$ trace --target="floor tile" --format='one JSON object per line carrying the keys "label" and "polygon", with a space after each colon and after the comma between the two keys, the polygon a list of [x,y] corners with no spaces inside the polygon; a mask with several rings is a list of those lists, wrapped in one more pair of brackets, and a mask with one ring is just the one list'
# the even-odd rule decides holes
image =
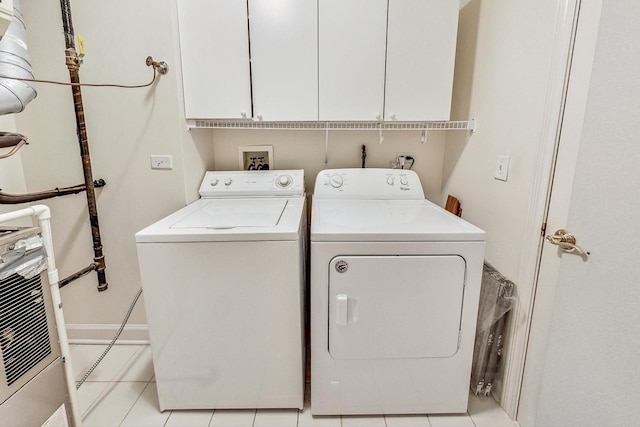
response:
{"label": "floor tile", "polygon": [[147,382],[151,380],[154,376],[152,357],[151,348],[148,346],[140,346],[137,351],[133,354],[117,374],[114,380],[121,381],[142,381]]}
{"label": "floor tile", "polygon": [[[138,350],[140,346],[128,345],[114,345],[87,379],[87,381],[111,381],[117,378],[118,373],[124,368],[131,358]],[[90,368],[97,359],[97,358],[82,370],[82,376]]]}
{"label": "floor tile", "polygon": [[[156,385],[153,381],[153,367],[150,346],[115,345],[78,392],[78,403],[85,427],[119,426],[170,427],[369,427],[512,427],[517,426],[492,399],[470,396],[469,414],[455,415],[444,415],[342,416],[311,416],[308,396],[303,410],[238,410],[166,411],[162,414],[158,408]],[[71,355],[75,375],[78,379],[97,359],[107,346],[101,345],[71,345]]]}
{"label": "floor tile", "polygon": [[298,410],[294,409],[276,409],[272,410],[266,409],[260,409],[256,411],[253,427],[296,427],[298,419]]}
{"label": "floor tile", "polygon": [[428,415],[428,419],[432,427],[476,427],[470,417],[466,414],[450,414],[442,415]]}
{"label": "floor tile", "polygon": [[77,399],[78,405],[78,410],[81,416],[85,414],[92,406],[97,399],[111,384],[107,382],[85,382],[76,392]]}
{"label": "floor tile", "polygon": [[476,427],[515,427],[517,425],[502,409],[491,397],[480,397],[472,395],[469,400],[468,412]]}
{"label": "floor tile", "polygon": [[385,415],[386,427],[430,427],[431,425],[426,415]]}
{"label": "floor tile", "polygon": [[213,410],[173,410],[171,413],[164,427],[208,427],[213,415]]}
{"label": "floor tile", "polygon": [[121,382],[110,384],[102,393],[83,417],[83,427],[113,427],[119,425],[134,405],[142,393],[146,385],[145,383],[137,382]]}
{"label": "floor tile", "polygon": [[216,410],[213,415],[209,427],[252,427],[256,411],[254,410]]}
{"label": "floor tile", "polygon": [[149,383],[135,403],[120,425],[122,427],[163,427],[170,415],[170,411],[160,412],[158,403],[156,383]]}
{"label": "floor tile", "polygon": [[342,427],[385,427],[385,423],[384,416],[381,415],[377,416],[342,416]]}
{"label": "floor tile", "polygon": [[78,381],[87,370],[98,358],[107,347],[107,345],[69,345],[74,379]]}
{"label": "floor tile", "polygon": [[341,416],[318,416],[314,417],[311,415],[310,406],[308,399],[305,403],[304,409],[299,413],[298,420],[298,427],[341,427]]}

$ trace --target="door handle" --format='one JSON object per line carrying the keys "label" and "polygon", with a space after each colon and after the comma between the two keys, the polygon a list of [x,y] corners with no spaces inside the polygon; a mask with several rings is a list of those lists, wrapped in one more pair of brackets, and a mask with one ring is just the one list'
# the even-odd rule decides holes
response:
{"label": "door handle", "polygon": [[589,255],[589,253],[576,244],[576,240],[575,236],[571,233],[564,229],[558,229],[552,236],[547,234],[546,240],[551,243],[558,246],[563,250],[570,253],[575,253],[581,255]]}
{"label": "door handle", "polygon": [[341,326],[346,326],[348,322],[348,294],[337,294],[336,297],[336,323]]}

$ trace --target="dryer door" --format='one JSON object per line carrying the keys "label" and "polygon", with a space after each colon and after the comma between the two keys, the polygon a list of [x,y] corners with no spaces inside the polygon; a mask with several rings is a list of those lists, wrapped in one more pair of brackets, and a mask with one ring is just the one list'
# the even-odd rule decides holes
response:
{"label": "dryer door", "polygon": [[450,357],[457,353],[461,317],[466,265],[464,258],[456,255],[433,255],[403,256],[339,256],[332,259],[329,266],[329,351],[332,357],[339,359],[368,359]]}

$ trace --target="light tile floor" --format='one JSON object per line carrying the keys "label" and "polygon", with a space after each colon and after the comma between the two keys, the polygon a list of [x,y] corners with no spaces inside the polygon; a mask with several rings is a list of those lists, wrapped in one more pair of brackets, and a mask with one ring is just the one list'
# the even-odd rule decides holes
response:
{"label": "light tile floor", "polygon": [[[78,402],[84,427],[114,426],[131,427],[137,426],[144,427],[517,427],[516,423],[509,418],[492,399],[483,399],[471,396],[468,414],[457,415],[357,416],[311,417],[308,396],[303,410],[237,410],[159,411],[150,347],[146,345],[115,345],[78,391]],[[105,349],[104,345],[71,345],[71,356],[75,376],[78,381]]]}

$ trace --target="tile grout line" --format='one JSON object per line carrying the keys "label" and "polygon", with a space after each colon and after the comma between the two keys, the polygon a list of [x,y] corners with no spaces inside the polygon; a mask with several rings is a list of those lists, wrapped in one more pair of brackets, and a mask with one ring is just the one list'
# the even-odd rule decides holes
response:
{"label": "tile grout line", "polygon": [[81,420],[82,420],[88,416],[90,412],[98,406],[98,401],[105,397],[111,387],[111,382],[107,382],[107,386],[102,389],[98,394],[87,406],[86,410],[81,414],[80,415]]}
{"label": "tile grout line", "polygon": [[[118,426],[122,426],[122,425],[127,417],[135,406],[138,401],[144,393],[144,392],[150,384],[148,382],[142,389],[140,393],[131,406],[128,410],[127,412],[119,423]],[[119,383],[121,382],[117,382],[115,383]]]}

